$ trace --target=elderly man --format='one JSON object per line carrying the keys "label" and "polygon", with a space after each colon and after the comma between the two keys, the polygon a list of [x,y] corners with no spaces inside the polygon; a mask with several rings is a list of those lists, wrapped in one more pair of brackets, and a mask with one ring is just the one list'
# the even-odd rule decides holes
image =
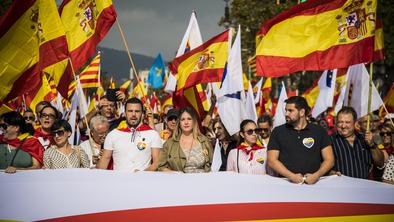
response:
{"label": "elderly man", "polygon": [[97,163],[97,168],[106,170],[112,156],[113,159],[113,169],[123,171],[133,172],[145,170],[148,171],[155,171],[158,166],[158,160],[162,146],[162,142],[158,133],[147,125],[143,124],[143,115],[144,111],[142,101],[136,98],[131,98],[125,102],[125,114],[126,120],[119,124],[117,128],[110,132],[105,140],[103,152],[98,164]]}
{"label": "elderly man", "polygon": [[277,173],[287,178],[294,183],[302,183],[313,184],[317,182],[321,176],[325,175],[334,166],[334,157],[329,137],[326,131],[319,126],[307,122],[306,118],[310,109],[304,97],[294,96],[286,99],[286,124],[274,128],[269,141],[268,148],[268,165]]}
{"label": "elderly man", "polygon": [[380,167],[384,165],[384,157],[382,152],[377,147],[373,140],[373,134],[369,131],[365,132],[365,136],[355,131],[355,126],[357,118],[357,115],[355,111],[352,107],[344,107],[337,113],[337,133],[334,133],[331,137],[335,158],[335,165],[331,173],[342,174],[347,176],[366,179],[368,176],[374,164]]}
{"label": "elderly man", "polygon": [[97,115],[92,118],[89,125],[90,127],[90,140],[87,140],[80,144],[80,145],[82,149],[87,155],[89,159],[90,163],[90,167],[95,167],[98,161],[101,154],[104,142],[109,129],[109,125],[108,120],[105,116]]}

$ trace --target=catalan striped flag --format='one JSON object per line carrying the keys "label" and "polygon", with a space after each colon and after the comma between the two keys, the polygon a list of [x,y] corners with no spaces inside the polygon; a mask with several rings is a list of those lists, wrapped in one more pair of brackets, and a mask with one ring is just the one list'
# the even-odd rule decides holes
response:
{"label": "catalan striped flag", "polygon": [[376,14],[377,0],[364,1],[358,0],[310,0],[306,2],[295,6],[289,10],[282,13],[262,25],[260,33],[264,36],[256,50],[256,57],[257,75],[269,77],[277,77],[303,70],[329,70],[337,68],[344,68],[354,64],[365,63],[374,61],[375,42]]}

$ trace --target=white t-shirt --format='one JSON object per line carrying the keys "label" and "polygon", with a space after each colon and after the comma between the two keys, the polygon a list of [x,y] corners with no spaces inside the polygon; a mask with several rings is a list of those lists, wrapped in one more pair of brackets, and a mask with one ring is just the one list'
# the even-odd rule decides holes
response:
{"label": "white t-shirt", "polygon": [[112,151],[113,163],[114,163],[113,168],[115,170],[134,172],[136,170],[143,170],[149,167],[151,163],[151,148],[162,148],[162,142],[159,135],[155,130],[135,131],[134,134],[134,141],[132,141],[132,132],[124,132],[117,129],[113,129],[106,137],[104,145],[104,149],[110,150]]}
{"label": "white t-shirt", "polygon": [[[92,161],[92,155],[93,157],[91,146],[89,140],[87,140],[85,141],[80,144],[81,149],[87,154],[90,164],[90,168],[95,167],[95,163],[94,165]],[[100,152],[100,148],[96,147],[94,143],[93,146],[94,144],[94,155],[96,155],[98,156]]]}

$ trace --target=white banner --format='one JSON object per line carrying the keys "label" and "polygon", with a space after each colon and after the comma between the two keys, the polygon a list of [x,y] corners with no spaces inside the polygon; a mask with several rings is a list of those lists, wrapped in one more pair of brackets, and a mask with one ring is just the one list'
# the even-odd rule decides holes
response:
{"label": "white banner", "polygon": [[262,175],[250,175],[227,172],[196,174],[188,174],[149,172],[131,173],[113,171],[80,169],[64,169],[60,170],[41,170],[19,171],[14,174],[0,173],[0,182],[2,190],[0,210],[0,219],[21,220],[26,221],[59,218],[63,221],[91,221],[95,220],[116,221],[124,217],[128,220],[192,221],[273,219],[346,216],[353,215],[388,215],[392,218],[394,214],[394,186],[377,182],[341,176],[333,176],[322,179],[316,185],[297,185],[280,178]]}

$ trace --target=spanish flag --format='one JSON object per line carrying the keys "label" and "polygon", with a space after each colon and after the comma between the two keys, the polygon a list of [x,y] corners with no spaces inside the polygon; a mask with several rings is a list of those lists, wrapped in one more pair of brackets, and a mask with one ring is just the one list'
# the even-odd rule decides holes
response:
{"label": "spanish flag", "polygon": [[60,62],[66,58],[68,53],[64,30],[59,22],[60,20],[55,1],[35,0],[27,0],[25,1],[13,1],[6,10],[0,19],[0,67],[2,67],[0,71],[0,101],[5,102],[24,94],[29,93],[34,96],[39,90],[42,85],[42,71]]}
{"label": "spanish flag", "polygon": [[101,41],[111,28],[117,17],[116,12],[111,0],[85,0],[81,1],[77,0],[63,0],[63,1],[59,9],[60,15],[65,28],[70,56],[74,70],[76,71],[86,63],[89,58],[93,56],[96,50],[96,45]]}
{"label": "spanish flag", "polygon": [[256,49],[257,64],[257,75],[269,77],[277,77],[298,71],[305,70],[326,70],[340,68],[344,68],[354,64],[366,63],[374,60],[376,19],[377,0],[361,1],[363,0],[310,0],[306,2],[295,6],[289,10],[282,13],[262,25],[260,32],[264,37]]}
{"label": "spanish flag", "polygon": [[221,82],[221,80],[228,54],[228,29],[226,31],[214,37],[198,47],[174,59],[170,65],[171,72],[174,74],[177,80],[177,91],[181,91],[201,83],[216,82]]}

